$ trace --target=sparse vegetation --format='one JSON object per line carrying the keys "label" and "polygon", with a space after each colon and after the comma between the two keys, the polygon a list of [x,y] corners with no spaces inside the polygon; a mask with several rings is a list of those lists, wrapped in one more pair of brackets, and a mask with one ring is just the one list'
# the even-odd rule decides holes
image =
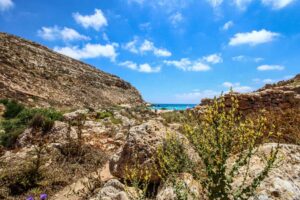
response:
{"label": "sparse vegetation", "polygon": [[37,128],[41,128],[44,133],[50,131],[53,126],[55,120],[62,120],[62,113],[59,112],[52,109],[26,108],[22,105],[14,101],[8,100],[0,100],[5,105],[5,109],[4,118],[1,122],[1,126],[5,132],[0,133],[0,145],[1,145],[7,148],[12,148],[15,144],[18,137],[27,127]]}

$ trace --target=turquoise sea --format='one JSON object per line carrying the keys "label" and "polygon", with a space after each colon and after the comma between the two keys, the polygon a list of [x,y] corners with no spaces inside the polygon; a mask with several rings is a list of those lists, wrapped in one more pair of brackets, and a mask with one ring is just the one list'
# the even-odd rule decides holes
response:
{"label": "turquoise sea", "polygon": [[151,109],[156,110],[184,110],[195,107],[198,104],[152,104],[151,107]]}

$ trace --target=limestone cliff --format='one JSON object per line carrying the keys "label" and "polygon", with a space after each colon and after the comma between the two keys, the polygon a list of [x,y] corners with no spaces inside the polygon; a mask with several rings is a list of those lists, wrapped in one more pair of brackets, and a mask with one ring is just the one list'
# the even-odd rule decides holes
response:
{"label": "limestone cliff", "polygon": [[73,108],[88,107],[97,108],[103,106],[110,105],[127,104],[136,105],[144,102],[140,94],[130,83],[124,81],[118,77],[104,72],[82,62],[57,53],[41,45],[15,36],[4,33],[0,33],[0,98],[11,98],[16,99],[28,105],[45,107],[50,106],[61,108]]}

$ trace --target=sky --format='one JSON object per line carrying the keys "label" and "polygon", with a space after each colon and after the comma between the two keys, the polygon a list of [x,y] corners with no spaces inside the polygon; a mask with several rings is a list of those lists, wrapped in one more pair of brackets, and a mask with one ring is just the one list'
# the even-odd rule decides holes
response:
{"label": "sky", "polygon": [[300,0],[0,0],[0,31],[16,35],[42,44],[56,51],[92,65],[103,71],[116,75],[129,82],[139,90],[146,101],[153,103],[199,103],[202,98],[212,97],[227,91],[231,88],[238,92],[249,92],[254,91],[266,84],[290,78],[300,72]]}

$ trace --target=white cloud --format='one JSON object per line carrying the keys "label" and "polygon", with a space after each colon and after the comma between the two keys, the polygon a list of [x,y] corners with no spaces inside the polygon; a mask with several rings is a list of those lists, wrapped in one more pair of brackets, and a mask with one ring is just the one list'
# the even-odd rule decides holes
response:
{"label": "white cloud", "polygon": [[181,13],[179,12],[178,12],[174,14],[169,17],[169,19],[171,23],[173,26],[177,26],[179,23],[183,21],[183,17]]}
{"label": "white cloud", "polygon": [[145,73],[155,73],[160,72],[161,68],[159,67],[151,67],[150,64],[146,63],[138,65],[135,63],[131,61],[127,61],[119,63],[120,66],[123,66],[129,68],[129,69]]}
{"label": "white cloud", "polygon": [[14,4],[12,0],[0,0],[0,11],[5,11],[10,9],[13,8]]}
{"label": "white cloud", "polygon": [[118,64],[121,66],[123,66],[133,70],[137,70],[138,67],[137,64],[131,61],[125,61]]}
{"label": "white cloud", "polygon": [[234,5],[241,10],[245,10],[247,7],[253,0],[233,0]]}
{"label": "white cloud", "polygon": [[233,46],[245,44],[248,44],[253,46],[259,44],[270,42],[274,40],[275,38],[279,36],[279,34],[277,33],[271,32],[264,29],[263,29],[259,31],[254,31],[246,33],[238,33],[232,38],[231,39],[229,45]]}
{"label": "white cloud", "polygon": [[266,84],[270,84],[276,82],[275,80],[271,79],[265,79],[261,81]]}
{"label": "white cloud", "polygon": [[211,90],[205,90],[203,91],[196,91],[185,93],[180,94],[176,94],[175,97],[176,98],[178,102],[187,103],[200,103],[201,101],[201,99],[208,98],[214,98],[215,96],[219,96],[221,93],[217,91]]}
{"label": "white cloud", "polygon": [[264,59],[265,58],[257,57],[251,57],[243,55],[239,55],[239,56],[232,57],[233,62],[234,61],[241,62],[247,62],[249,61],[258,63],[259,62],[263,61]]}
{"label": "white cloud", "polygon": [[258,65],[257,70],[262,71],[267,71],[274,70],[281,71],[285,69],[285,67],[281,65],[262,65],[260,66],[259,67]]}
{"label": "white cloud", "polygon": [[172,53],[165,49],[161,49],[155,48],[154,51],[154,55],[158,56],[159,57],[168,57],[172,55]]}
{"label": "white cloud", "polygon": [[139,69],[138,71],[146,73],[153,73],[160,72],[161,68],[159,67],[155,67],[155,68],[150,66],[148,63],[143,64],[139,65]]}
{"label": "white cloud", "polygon": [[225,82],[221,85],[226,88],[228,88],[226,89],[233,88],[231,89],[235,92],[243,93],[250,92],[254,89],[252,87],[248,86],[244,86],[240,85],[240,83],[239,82],[235,83],[227,82]]}
{"label": "white cloud", "polygon": [[224,62],[223,61],[223,60],[220,54],[213,54],[203,57],[203,60],[207,62],[208,63],[216,64]]}
{"label": "white cloud", "polygon": [[210,5],[214,8],[216,8],[220,6],[223,2],[223,0],[207,0]]}
{"label": "white cloud", "polygon": [[52,27],[43,27],[38,31],[38,35],[42,38],[46,40],[51,40],[49,41],[58,40],[70,41],[79,40],[89,40],[90,38],[86,36],[82,35],[75,30],[70,28],[64,27],[65,28],[60,28],[56,26]]}
{"label": "white cloud", "polygon": [[76,22],[81,25],[85,28],[92,28],[96,30],[97,31],[101,30],[99,29],[101,28],[108,25],[107,19],[105,17],[103,13],[100,9],[95,9],[95,13],[92,15],[82,15],[78,13],[74,13],[73,16]]}
{"label": "white cloud", "polygon": [[230,39],[229,45],[234,46],[246,44],[253,46],[264,43],[270,42],[272,41],[280,35],[280,34],[268,31],[264,29],[263,29],[259,31],[255,31],[244,33],[239,33],[235,34],[233,38]]}
{"label": "white cloud", "polygon": [[227,30],[231,28],[234,24],[233,21],[229,21],[227,22],[223,25],[222,30],[226,31]]}
{"label": "white cloud", "polygon": [[154,51],[155,47],[153,43],[154,42],[152,42],[148,40],[144,40],[144,41],[140,47],[141,48],[139,48],[142,53],[148,51]]}
{"label": "white cloud", "polygon": [[203,63],[201,59],[195,61],[191,61],[187,58],[183,58],[180,60],[164,61],[165,64],[171,66],[175,66],[175,67],[184,71],[207,71],[211,69],[210,66],[204,63]]}
{"label": "white cloud", "polygon": [[139,54],[138,53],[142,54],[148,52],[153,52],[154,55],[158,57],[168,57],[172,55],[172,53],[166,49],[162,48],[157,48],[154,44],[154,43],[148,40],[144,40],[143,43],[142,42],[138,48],[138,42],[139,44],[138,38],[133,38],[135,39],[127,43],[123,46],[123,48],[133,53]]}
{"label": "white cloud", "polygon": [[139,52],[136,45],[137,45],[138,39],[135,37],[133,40],[127,43],[123,46],[123,48],[133,53],[137,53],[136,54]]}
{"label": "white cloud", "polygon": [[58,52],[76,59],[85,59],[101,57],[105,57],[111,59],[111,61],[115,61],[117,54],[115,48],[116,46],[117,48],[117,44],[108,44],[104,45],[98,44],[91,44],[89,43],[84,46],[85,47],[79,48],[78,46],[62,47],[55,47],[54,50]]}
{"label": "white cloud", "polygon": [[272,7],[274,9],[281,9],[296,1],[297,0],[262,0],[262,2],[264,5]]}

